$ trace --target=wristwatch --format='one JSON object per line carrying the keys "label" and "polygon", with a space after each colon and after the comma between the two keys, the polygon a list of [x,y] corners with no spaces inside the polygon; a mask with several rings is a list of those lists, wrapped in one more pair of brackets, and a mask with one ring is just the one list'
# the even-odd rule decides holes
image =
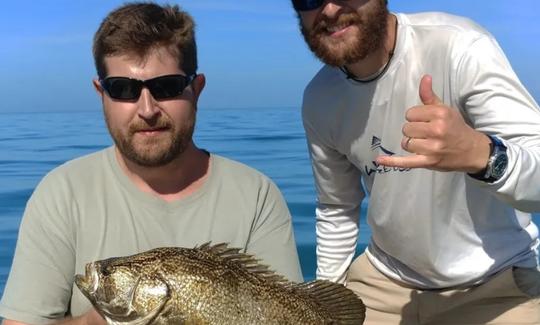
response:
{"label": "wristwatch", "polygon": [[469,174],[471,177],[485,182],[492,183],[500,179],[504,174],[507,168],[508,164],[507,148],[502,141],[502,140],[494,136],[486,135],[491,139],[490,148],[490,155],[487,164],[485,168],[479,172],[474,174]]}

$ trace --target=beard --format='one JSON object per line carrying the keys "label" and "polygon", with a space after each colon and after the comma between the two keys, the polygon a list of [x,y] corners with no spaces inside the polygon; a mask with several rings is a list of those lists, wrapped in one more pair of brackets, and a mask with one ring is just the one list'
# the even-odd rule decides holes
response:
{"label": "beard", "polygon": [[[168,116],[161,114],[156,119],[149,121],[139,119],[130,123],[127,130],[123,130],[114,126],[112,122],[106,111],[105,115],[107,126],[115,144],[123,156],[134,163],[141,166],[148,167],[158,167],[166,165],[184,153],[191,143],[195,125],[195,114],[196,110],[195,108],[182,125],[175,125]],[[137,132],[150,129],[155,130],[167,130],[156,136],[145,137],[137,136]]]}
{"label": "beard", "polygon": [[[311,30],[307,30],[300,21],[301,32],[306,42],[313,53],[322,61],[331,66],[339,67],[354,63],[364,59],[371,54],[382,48],[387,37],[387,21],[389,14],[385,0],[374,0],[374,8],[367,11],[346,12],[341,14],[334,19],[330,19],[324,16],[315,21]],[[331,35],[330,29],[335,26],[351,26],[359,30],[355,34],[356,36],[345,39],[339,38],[334,39]]]}

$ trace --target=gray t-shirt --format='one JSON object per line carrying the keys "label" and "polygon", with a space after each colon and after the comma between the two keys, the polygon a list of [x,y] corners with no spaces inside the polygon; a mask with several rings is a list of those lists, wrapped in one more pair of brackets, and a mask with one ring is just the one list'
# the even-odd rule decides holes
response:
{"label": "gray t-shirt", "polygon": [[45,324],[68,315],[79,316],[92,306],[74,284],[74,274],[83,274],[85,263],[110,257],[130,255],[157,247],[168,246],[192,247],[210,241],[214,243],[228,242],[231,247],[240,247],[292,281],[302,281],[289,211],[281,194],[269,178],[246,166],[219,156],[211,155],[209,176],[201,188],[189,196],[169,203],[139,190],[121,170],[115,156],[114,147],[68,162],[49,173],[36,188],[27,205],[21,225],[13,264],[0,306],[0,315],[5,318],[33,324]]}

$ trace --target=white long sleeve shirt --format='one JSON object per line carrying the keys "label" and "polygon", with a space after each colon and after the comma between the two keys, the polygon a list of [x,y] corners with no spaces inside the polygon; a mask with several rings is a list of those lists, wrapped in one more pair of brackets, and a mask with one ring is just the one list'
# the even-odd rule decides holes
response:
{"label": "white long sleeve shirt", "polygon": [[[490,34],[470,20],[441,13],[397,14],[399,24],[395,53],[386,72],[378,80],[368,83],[359,83],[347,78],[341,70],[325,65],[306,88],[304,95],[303,116],[318,196],[317,219],[317,277],[342,282],[354,255],[358,230],[359,203],[369,193],[368,221],[372,235],[366,254],[373,264],[387,276],[420,288],[444,288],[479,282],[510,265],[533,267],[538,265],[538,227],[531,222],[530,212],[540,211],[540,110],[537,103],[521,84],[496,41]],[[461,172],[439,172],[426,169],[404,169],[379,166],[374,161],[379,154],[409,155],[400,146],[406,110],[421,103],[418,92],[421,77],[426,74],[432,75],[434,92],[448,105],[460,111],[466,122],[478,131],[500,137],[508,148],[509,165],[504,176],[493,184],[478,181]]]}

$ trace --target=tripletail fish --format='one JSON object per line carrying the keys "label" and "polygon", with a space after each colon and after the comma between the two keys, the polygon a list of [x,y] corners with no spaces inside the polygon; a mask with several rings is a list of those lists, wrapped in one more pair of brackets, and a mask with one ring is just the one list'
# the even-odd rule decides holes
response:
{"label": "tripletail fish", "polygon": [[76,275],[75,281],[78,287],[109,324],[137,325],[150,324],[300,324],[362,324],[365,316],[365,307],[360,298],[342,285],[322,280],[299,283],[293,283],[271,271],[251,255],[243,253],[237,248],[229,248],[227,244],[212,245],[207,243],[194,248],[167,247],[154,249],[130,256],[106,259],[86,264],[86,275]]}

